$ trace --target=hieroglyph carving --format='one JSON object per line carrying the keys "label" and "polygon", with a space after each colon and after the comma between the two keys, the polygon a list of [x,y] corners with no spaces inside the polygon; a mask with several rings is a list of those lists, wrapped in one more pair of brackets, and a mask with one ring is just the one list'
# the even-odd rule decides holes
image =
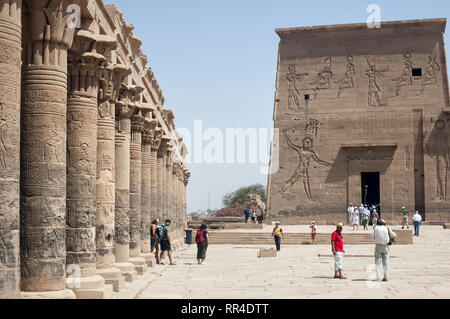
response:
{"label": "hieroglyph carving", "polygon": [[283,130],[282,132],[286,142],[291,149],[297,152],[298,156],[298,166],[296,170],[292,176],[281,189],[281,193],[283,197],[285,197],[285,193],[299,181],[301,180],[303,182],[304,190],[308,199],[310,200],[314,197],[312,197],[310,182],[309,172],[308,172],[310,164],[311,159],[321,165],[328,166],[333,165],[320,159],[313,149],[314,145],[313,139],[308,136],[302,139],[301,145],[297,145],[293,143],[287,133],[287,130]]}
{"label": "hieroglyph carving", "polygon": [[[382,91],[380,87],[377,82],[378,79],[383,77],[385,72],[388,70],[381,70],[377,69],[376,62],[374,61],[370,61],[367,57],[367,62],[370,69],[366,71],[366,75],[369,81],[368,90],[368,105],[376,107],[386,106],[381,103],[380,94]],[[375,99],[375,102],[372,100]]]}
{"label": "hieroglyph carving", "polygon": [[331,58],[325,58],[322,64],[322,68],[318,71],[316,78],[309,84],[314,86],[314,90],[313,88],[315,98],[317,98],[318,92],[321,90],[326,90],[331,88],[331,84],[330,83],[333,76],[333,73],[331,69],[332,65],[332,61]]}
{"label": "hieroglyph carving", "polygon": [[401,87],[406,86],[412,86],[413,84],[413,79],[412,75],[413,67],[412,57],[411,53],[407,52],[405,52],[403,56],[404,56],[403,67],[402,74],[398,77],[391,80],[395,82],[396,82],[395,96],[400,96],[401,88]]}
{"label": "hieroglyph carving", "polygon": [[431,55],[428,57],[428,61],[427,65],[425,69],[425,73],[422,80],[420,91],[418,95],[422,95],[423,94],[426,87],[426,86],[435,85],[437,84],[437,74],[441,71],[441,67],[439,65],[436,60],[437,60],[439,53],[439,49],[437,46],[436,48]]}
{"label": "hieroglyph carving", "polygon": [[[299,101],[300,93],[300,91],[297,86],[297,83],[302,81],[304,77],[308,75],[308,73],[297,73],[296,71],[296,67],[292,65],[288,67],[288,72],[286,75],[286,79],[288,82],[288,108],[292,110],[300,109],[302,108]],[[295,107],[292,105],[295,104]]]}
{"label": "hieroglyph carving", "polygon": [[435,200],[440,201],[447,201],[448,195],[448,176],[450,165],[450,136],[446,130],[446,122],[440,119],[435,122],[435,129],[432,134],[428,143],[426,144],[425,148],[427,152],[430,157],[435,159],[436,171],[436,196]]}
{"label": "hieroglyph carving", "polygon": [[337,95],[339,99],[343,90],[346,89],[354,88],[355,86],[355,77],[356,75],[355,66],[353,62],[353,57],[354,56],[350,55],[347,58],[347,64],[345,73],[343,78],[336,81],[334,82],[339,85],[338,86],[338,91]]}

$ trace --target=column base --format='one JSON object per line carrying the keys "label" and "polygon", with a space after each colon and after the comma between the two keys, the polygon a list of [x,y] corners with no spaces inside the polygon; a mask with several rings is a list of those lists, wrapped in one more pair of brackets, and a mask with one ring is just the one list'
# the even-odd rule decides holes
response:
{"label": "column base", "polygon": [[144,258],[146,262],[147,267],[151,267],[150,268],[155,266],[156,262],[155,254],[153,253],[142,253],[142,258]]}
{"label": "column base", "polygon": [[133,264],[129,262],[125,263],[117,263],[115,264],[115,268],[118,268],[122,273],[123,277],[124,277],[126,282],[135,282],[137,278],[137,273]]}
{"label": "column base", "polygon": [[120,292],[123,288],[125,284],[125,279],[120,269],[116,268],[106,268],[104,269],[97,269],[96,273],[101,276],[105,279],[105,283],[113,286],[113,291],[116,292]]}
{"label": "column base", "polygon": [[147,271],[147,266],[146,261],[144,258],[138,257],[134,257],[136,258],[130,258],[130,263],[132,263],[135,267],[136,272],[137,270],[138,275],[142,275],[146,273]]}
{"label": "column base", "polygon": [[21,299],[52,299],[76,299],[76,297],[75,293],[71,290],[67,289],[67,290],[56,291],[42,292],[21,292]]}
{"label": "column base", "polygon": [[77,299],[111,299],[112,297],[113,288],[112,285],[106,285],[105,280],[102,276],[98,275],[93,276],[77,278],[67,278],[66,283],[68,288],[72,289],[75,294]]}

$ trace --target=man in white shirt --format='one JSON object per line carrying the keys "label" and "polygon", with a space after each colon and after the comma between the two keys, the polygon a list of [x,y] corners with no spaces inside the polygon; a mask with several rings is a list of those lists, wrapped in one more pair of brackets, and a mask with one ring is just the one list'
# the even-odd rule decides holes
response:
{"label": "man in white shirt", "polygon": [[349,225],[352,225],[352,219],[355,208],[353,205],[353,203],[350,203],[350,205],[347,210],[348,214],[348,219]]}
{"label": "man in white shirt", "polygon": [[[389,242],[397,236],[394,232],[387,227],[385,221],[381,218],[378,223],[379,224],[376,228],[375,226],[372,237],[376,244],[375,249],[375,260],[377,280],[381,282],[381,277],[383,281],[388,281],[389,273],[389,252],[390,248]],[[384,276],[382,275],[384,270]]]}
{"label": "man in white shirt", "polygon": [[419,237],[420,233],[420,227],[422,222],[422,218],[418,211],[417,210],[414,216],[413,215],[414,227],[415,232],[414,236],[415,236]]}

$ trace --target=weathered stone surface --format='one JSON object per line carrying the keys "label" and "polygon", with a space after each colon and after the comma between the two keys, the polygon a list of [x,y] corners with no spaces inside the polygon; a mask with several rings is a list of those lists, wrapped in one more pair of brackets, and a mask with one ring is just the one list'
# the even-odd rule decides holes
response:
{"label": "weathered stone surface", "polygon": [[35,292],[63,290],[65,286],[65,250],[66,170],[66,139],[67,127],[66,123],[67,105],[67,50],[72,44],[74,29],[68,29],[62,16],[67,4],[65,1],[27,1],[25,3],[28,9],[23,20],[25,22],[23,34],[28,44],[24,46],[22,105],[21,146],[21,180],[22,184],[21,211],[21,264],[22,276],[21,287],[23,291]]}
{"label": "weathered stone surface", "polygon": [[268,258],[277,257],[277,251],[274,249],[260,249],[258,253],[258,257],[261,258]]}
{"label": "weathered stone surface", "polygon": [[[443,38],[445,19],[416,21],[385,22],[380,29],[369,29],[365,24],[286,29],[276,30],[281,40],[279,50],[279,64],[274,118],[275,126],[280,131],[279,150],[279,163],[272,160],[272,171],[277,172],[269,177],[268,205],[269,217],[274,220],[295,219],[299,221],[323,221],[334,222],[346,220],[346,207],[351,202],[357,205],[364,201],[362,173],[377,171],[380,175],[380,189],[378,193],[376,182],[369,187],[369,201],[373,204],[381,204],[381,215],[384,220],[395,222],[401,221],[401,207],[406,205],[410,212],[418,210],[430,221],[450,221],[447,189],[448,143],[450,114],[443,112],[449,101]],[[380,199],[378,203],[370,194],[379,193]]]}
{"label": "weathered stone surface", "polygon": [[20,298],[20,281],[19,244],[19,203],[20,191],[19,187],[20,163],[20,98],[21,76],[21,0],[11,1],[5,9],[6,3],[0,2],[0,123],[0,197],[3,201],[0,207],[0,244],[0,281],[0,299],[13,298]]}

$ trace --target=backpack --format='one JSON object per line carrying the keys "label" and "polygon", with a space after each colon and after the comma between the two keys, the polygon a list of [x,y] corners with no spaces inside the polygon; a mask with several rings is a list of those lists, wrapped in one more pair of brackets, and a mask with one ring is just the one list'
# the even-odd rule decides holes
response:
{"label": "backpack", "polygon": [[206,230],[202,229],[204,230],[199,229],[197,232],[195,240],[197,244],[199,243],[203,243],[205,240],[204,235],[204,231]]}
{"label": "backpack", "polygon": [[394,239],[391,235],[391,231],[387,226],[388,231],[389,241],[388,245],[391,246],[392,246],[395,240]]}
{"label": "backpack", "polygon": [[165,228],[164,230],[163,226],[159,225],[160,226],[157,226],[156,230],[156,234],[159,240],[163,239],[163,238],[165,235]]}

